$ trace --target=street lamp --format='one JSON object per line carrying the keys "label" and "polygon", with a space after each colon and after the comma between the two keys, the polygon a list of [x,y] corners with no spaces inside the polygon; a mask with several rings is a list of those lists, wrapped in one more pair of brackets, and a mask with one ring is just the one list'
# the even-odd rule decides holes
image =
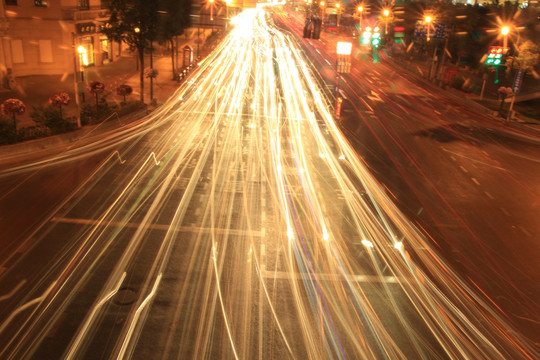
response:
{"label": "street lamp", "polygon": [[208,0],[210,4],[211,14],[210,20],[212,21],[214,20],[213,15],[213,6],[214,0]]}
{"label": "street lamp", "polygon": [[508,35],[510,32],[510,28],[507,26],[503,26],[500,31],[503,36],[503,48],[506,49],[507,47],[507,43]]}
{"label": "street lamp", "polygon": [[229,18],[229,7],[232,2],[232,0],[228,0],[224,1],[226,2],[226,17],[228,21]]}
{"label": "street lamp", "polygon": [[385,35],[389,34],[388,33],[387,31],[388,17],[390,15],[390,11],[388,9],[384,9],[383,12],[384,17],[385,21]]}
{"label": "street lamp", "polygon": [[337,18],[337,24],[336,24],[338,29],[339,29],[340,15],[341,15],[340,12],[340,7],[341,7],[340,3],[336,3],[335,8],[336,6]]}
{"label": "street lamp", "polygon": [[432,17],[428,15],[427,14],[424,18],[424,21],[427,25],[427,41],[430,41],[430,31],[431,27]]}
{"label": "street lamp", "polygon": [[322,2],[321,0],[320,5],[322,9],[321,20],[321,27],[324,23],[325,13],[325,6],[326,4],[323,0]]}
{"label": "street lamp", "polygon": [[360,18],[359,22],[360,32],[362,32],[362,23],[363,13],[364,9],[363,6],[358,6],[357,11],[358,11],[360,15],[359,19]]}

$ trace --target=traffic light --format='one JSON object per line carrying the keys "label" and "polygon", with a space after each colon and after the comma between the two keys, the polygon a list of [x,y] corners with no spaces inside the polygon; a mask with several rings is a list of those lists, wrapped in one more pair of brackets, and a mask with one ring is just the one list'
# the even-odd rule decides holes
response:
{"label": "traffic light", "polygon": [[361,44],[367,45],[370,43],[372,34],[372,28],[367,26],[362,34]]}
{"label": "traffic light", "polygon": [[371,36],[371,44],[374,48],[378,48],[379,45],[381,41],[380,33],[380,29],[379,27],[375,27]]}
{"label": "traffic light", "polygon": [[509,48],[505,48],[501,46],[491,46],[488,53],[484,63],[489,66],[499,66],[504,64],[506,60],[506,54]]}

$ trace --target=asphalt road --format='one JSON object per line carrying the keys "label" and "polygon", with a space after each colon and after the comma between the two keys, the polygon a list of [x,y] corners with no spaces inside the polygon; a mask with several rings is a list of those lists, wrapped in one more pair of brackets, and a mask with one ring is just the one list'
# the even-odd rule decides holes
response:
{"label": "asphalt road", "polygon": [[[16,189],[0,200],[3,212],[28,210],[29,230],[13,231],[22,241],[6,240],[10,250],[2,253],[0,280],[1,358],[251,358],[268,359],[291,358],[429,358],[535,358],[538,354],[536,346],[515,331],[504,314],[466,280],[460,270],[470,270],[466,255],[455,255],[462,269],[455,269],[447,255],[449,233],[474,250],[490,248],[479,239],[470,245],[466,240],[490,227],[460,226],[471,213],[486,222],[479,208],[461,205],[445,191],[447,185],[471,204],[483,194],[485,208],[497,200],[497,189],[519,184],[535,195],[534,184],[517,177],[503,162],[511,158],[515,170],[537,164],[530,152],[532,141],[523,135],[480,131],[491,139],[488,153],[478,152],[467,131],[449,131],[459,139],[442,145],[428,129],[448,128],[446,122],[460,112],[479,116],[441,93],[434,98],[412,83],[406,95],[419,98],[415,104],[369,85],[366,74],[379,69],[364,66],[358,83],[345,78],[344,88],[351,98],[341,125],[349,137],[345,138],[331,114],[332,110],[320,78],[314,74],[295,38],[268,24],[269,17],[253,10],[165,105],[137,126],[123,128],[98,142],[33,165],[0,174],[3,186]],[[426,110],[443,100],[448,102],[447,117],[438,118]],[[52,193],[34,208],[32,201],[47,189],[37,183],[45,176]],[[489,185],[490,171],[501,171],[505,182]],[[430,238],[420,229],[424,221],[442,238]],[[519,225],[534,235],[533,221]],[[13,204],[25,192],[28,200]],[[416,223],[409,220],[407,213],[415,214]],[[467,193],[482,185],[483,192]],[[326,56],[319,48],[320,62]],[[485,261],[496,261],[492,254]]]}
{"label": "asphalt road", "polygon": [[[536,180],[540,174],[540,150],[538,134],[527,129],[513,126],[487,115],[485,110],[416,76],[406,73],[381,50],[374,56],[372,50],[361,45],[358,39],[335,36],[318,41],[303,39],[301,44],[322,77],[322,81],[330,94],[336,91],[336,41],[353,42],[351,74],[340,74],[341,93],[345,98],[340,125],[348,139],[376,176],[386,187],[402,211],[432,237],[432,243],[452,266],[473,286],[478,286],[498,306],[504,310],[506,316],[535,342],[540,343],[539,304],[536,299],[540,293],[538,278],[540,267],[538,262],[540,225],[537,218],[540,195],[540,189]],[[280,24],[300,37],[303,30],[303,14],[288,12],[288,17]]]}

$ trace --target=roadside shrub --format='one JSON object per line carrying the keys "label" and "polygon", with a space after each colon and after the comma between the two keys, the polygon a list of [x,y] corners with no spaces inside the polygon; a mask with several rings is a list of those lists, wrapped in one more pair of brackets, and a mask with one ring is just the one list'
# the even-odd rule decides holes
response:
{"label": "roadside shrub", "polygon": [[126,96],[130,95],[133,91],[132,87],[131,86],[126,84],[121,84],[123,85],[119,85],[116,90],[117,95],[123,96],[123,101],[122,105],[126,105]]}
{"label": "roadside shrub", "polygon": [[51,130],[45,126],[41,126],[37,125],[39,126],[24,127],[18,130],[18,140],[21,141],[31,140],[46,137],[51,135]]}
{"label": "roadside shrub", "polygon": [[84,125],[91,124],[95,124],[100,122],[104,120],[109,116],[119,107],[115,104],[109,104],[104,97],[101,97],[97,105],[88,104],[84,104],[81,108],[81,124]]}
{"label": "roadside shrub", "polygon": [[3,145],[15,143],[17,140],[17,135],[15,129],[14,124],[12,120],[4,116],[0,116],[0,145]]}
{"label": "roadside shrub", "polygon": [[70,119],[63,119],[62,112],[61,108],[55,108],[51,106],[38,106],[32,108],[31,117],[36,124],[47,127],[50,131],[51,134],[58,134],[63,133],[74,130],[77,126],[71,122]]}
{"label": "roadside shrub", "polygon": [[465,79],[462,77],[457,76],[453,79],[452,83],[452,87],[456,88],[457,89],[462,90],[465,83]]}

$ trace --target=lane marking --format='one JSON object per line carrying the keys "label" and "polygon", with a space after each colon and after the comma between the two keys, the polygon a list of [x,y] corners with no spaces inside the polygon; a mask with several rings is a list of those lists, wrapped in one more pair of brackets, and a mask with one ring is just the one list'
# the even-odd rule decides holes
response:
{"label": "lane marking", "polygon": [[489,192],[485,191],[484,192],[489,198],[493,200],[494,198]]}
{"label": "lane marking", "polygon": [[471,178],[473,182],[477,185],[481,185],[480,184],[477,179],[473,177],[474,178]]}
{"label": "lane marking", "polygon": [[266,272],[261,274],[264,278],[296,280],[318,280],[341,281],[345,280],[370,283],[399,283],[399,280],[394,276],[361,275],[347,275],[322,273],[318,274],[304,273],[291,273],[280,271],[274,272]]}
{"label": "lane marking", "polygon": [[504,214],[510,217],[510,214],[505,208],[501,207],[500,208],[503,212]]}
{"label": "lane marking", "polygon": [[459,166],[462,171],[466,173],[468,173],[468,170],[467,169],[460,165],[461,166]]}
{"label": "lane marking", "polygon": [[519,225],[518,224],[518,228],[526,235],[530,237],[532,237],[532,234],[529,232],[523,227]]}
{"label": "lane marking", "polygon": [[[442,148],[443,150],[444,151],[472,161],[494,168],[507,172],[508,172],[508,170],[499,166],[494,165],[490,164],[484,162],[455,152]],[[452,160],[454,160],[456,159],[452,156],[451,155]]]}
{"label": "lane marking", "polygon": [[90,219],[73,218],[53,217],[50,222],[72,224],[87,225],[112,226],[130,228],[137,228],[142,227],[146,229],[159,230],[167,231],[171,229],[176,232],[208,232],[212,231],[218,234],[228,234],[240,236],[245,236],[264,237],[264,229],[261,231],[252,230],[252,231],[233,229],[213,228],[190,226],[180,226],[174,227],[170,225],[162,224],[149,224],[133,223],[111,222],[106,222]]}

